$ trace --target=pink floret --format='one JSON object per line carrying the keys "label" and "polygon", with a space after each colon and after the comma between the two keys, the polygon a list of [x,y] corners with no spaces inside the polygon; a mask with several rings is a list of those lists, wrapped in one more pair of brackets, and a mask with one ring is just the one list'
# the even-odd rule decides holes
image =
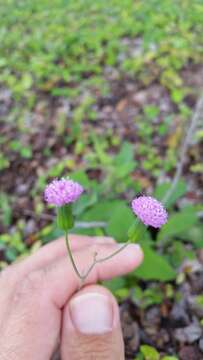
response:
{"label": "pink floret", "polygon": [[137,198],[135,198],[132,202],[132,209],[133,211],[137,216],[145,225],[154,227],[155,228],[159,228],[167,222],[168,216],[167,212],[163,206],[159,201],[152,197],[148,196],[141,196]]}
{"label": "pink floret", "polygon": [[61,178],[63,179],[57,180],[57,179],[52,181],[51,183],[47,185],[45,189],[44,194],[45,201],[58,207],[60,207],[66,204],[72,203],[76,201],[80,196],[84,190],[82,186],[80,184],[69,179]]}

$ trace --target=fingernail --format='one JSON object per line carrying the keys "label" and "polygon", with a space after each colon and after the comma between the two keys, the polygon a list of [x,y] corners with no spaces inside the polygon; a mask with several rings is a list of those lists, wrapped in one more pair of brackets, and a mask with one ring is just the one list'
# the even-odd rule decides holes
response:
{"label": "fingernail", "polygon": [[113,307],[108,297],[102,294],[96,293],[87,293],[76,297],[71,301],[70,306],[70,311],[73,324],[76,330],[84,334],[93,334],[91,335],[99,334],[103,334],[111,331],[113,324]]}

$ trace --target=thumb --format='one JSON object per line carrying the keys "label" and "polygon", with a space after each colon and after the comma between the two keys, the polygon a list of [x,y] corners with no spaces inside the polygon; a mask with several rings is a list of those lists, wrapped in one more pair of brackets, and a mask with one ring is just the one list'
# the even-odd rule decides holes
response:
{"label": "thumb", "polygon": [[87,286],[78,292],[69,302],[64,309],[61,345],[61,352],[62,360],[89,360],[93,359],[102,360],[102,359],[109,360],[124,360],[124,347],[120,321],[118,304],[113,296],[108,290],[101,286],[91,285],[93,286]]}

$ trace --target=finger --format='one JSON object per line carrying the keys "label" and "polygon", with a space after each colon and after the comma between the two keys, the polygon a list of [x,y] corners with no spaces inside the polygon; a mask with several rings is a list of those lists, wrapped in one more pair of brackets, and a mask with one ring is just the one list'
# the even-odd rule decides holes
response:
{"label": "finger", "polygon": [[[73,270],[71,263],[65,258],[58,260],[55,264],[43,269],[31,272],[23,281],[19,283],[13,296],[9,307],[9,311],[1,333],[3,335],[0,339],[0,350],[10,358],[10,354],[15,354],[15,360],[23,359],[42,360],[50,359],[58,340],[60,334],[61,312],[63,308],[73,294],[78,288],[79,281]],[[143,255],[139,246],[131,244],[116,256],[107,261],[97,265],[86,280],[86,284],[94,283],[98,280],[108,279],[128,272],[132,270],[139,265],[142,260]],[[108,255],[118,249],[118,245],[108,244],[110,245],[96,245],[74,252],[75,259],[80,269],[85,268],[91,260],[91,251],[96,252],[103,257]],[[2,339],[8,339],[5,343]]]}
{"label": "finger", "polygon": [[[26,266],[26,271],[32,271],[38,267],[45,266],[49,263],[53,262],[58,258],[63,256],[67,254],[67,249],[64,236],[46,245],[41,248],[35,253],[26,259],[18,265],[22,268]],[[90,245],[95,242],[100,243],[112,243],[116,241],[110,237],[94,237],[71,234],[70,233],[69,238],[70,242],[72,251],[78,250]]]}
{"label": "finger", "polygon": [[[63,257],[67,254],[67,250],[65,240],[63,237],[46,245],[41,248],[35,253],[18,263],[16,263],[9,267],[9,271],[6,271],[5,274],[7,276],[1,276],[1,278],[5,278],[6,282],[8,281],[7,277],[8,273],[13,283],[20,280],[24,276],[30,272],[36,270],[41,267],[44,267],[51,263],[59,258]],[[70,234],[69,238],[72,250],[73,251],[81,249],[87,246],[89,246],[93,243],[115,243],[114,239],[110,237],[95,237],[85,236]]]}
{"label": "finger", "polygon": [[124,360],[124,347],[120,321],[118,304],[112,294],[106,289],[100,286],[93,285],[86,287],[77,293],[64,308],[63,315],[61,342],[61,354],[62,360],[66,360],[85,359],[85,360],[98,359]]}
{"label": "finger", "polygon": [[[27,275],[31,272],[47,266],[58,259],[67,257],[67,250],[64,237],[56,240],[49,244],[42,247],[35,253],[19,263],[9,266],[6,270],[2,272],[0,277],[1,283],[0,306],[0,314],[5,313],[5,307],[9,306],[10,299],[15,289],[16,284],[22,281],[23,277]],[[93,237],[77,235],[69,235],[72,250],[78,250],[89,246],[94,243],[115,243],[115,239],[108,237]]]}
{"label": "finger", "polygon": [[[46,282],[52,285],[47,288],[49,295],[58,306],[60,308],[64,306],[70,296],[72,296],[75,291],[77,291],[81,284],[81,282],[74,270],[72,265],[69,259],[63,258],[46,269]],[[121,275],[128,273],[138,266],[139,266],[143,259],[143,252],[138,244],[129,244],[128,246],[115,256],[108,260],[101,263],[96,264],[92,271],[91,271],[84,284],[92,284],[98,281],[106,280]],[[120,244],[95,244],[75,252],[74,253],[75,262],[80,273],[84,273],[89,268],[92,263],[94,254],[97,253],[99,258],[105,258],[120,248]],[[63,284],[59,279],[64,279]]]}

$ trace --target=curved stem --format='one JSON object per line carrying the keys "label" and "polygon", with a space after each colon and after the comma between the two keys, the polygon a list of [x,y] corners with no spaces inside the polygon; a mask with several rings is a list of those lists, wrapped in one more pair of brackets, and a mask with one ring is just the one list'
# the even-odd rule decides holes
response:
{"label": "curved stem", "polygon": [[93,262],[87,271],[84,276],[84,278],[87,278],[89,274],[97,263],[101,263],[105,261],[110,259],[122,251],[122,250],[131,242],[129,241],[120,248],[111,254],[106,257],[100,259],[96,259],[96,255]]}
{"label": "curved stem", "polygon": [[100,263],[110,259],[119,253],[126,247],[130,244],[130,241],[127,241],[124,245],[114,252],[106,257],[96,260],[96,262]]}
{"label": "curved stem", "polygon": [[77,267],[74,259],[72,253],[70,245],[68,238],[68,234],[66,231],[65,236],[66,244],[67,248],[71,263],[73,267],[75,272],[80,279],[81,281],[80,289],[84,283],[84,282],[89,275],[92,270],[97,263],[101,263],[105,261],[110,259],[122,251],[130,242],[130,241],[127,242],[121,247],[117,250],[111,254],[103,258],[97,259],[97,253],[94,254],[94,257],[93,262],[88,269],[84,275],[82,275],[79,271]]}

